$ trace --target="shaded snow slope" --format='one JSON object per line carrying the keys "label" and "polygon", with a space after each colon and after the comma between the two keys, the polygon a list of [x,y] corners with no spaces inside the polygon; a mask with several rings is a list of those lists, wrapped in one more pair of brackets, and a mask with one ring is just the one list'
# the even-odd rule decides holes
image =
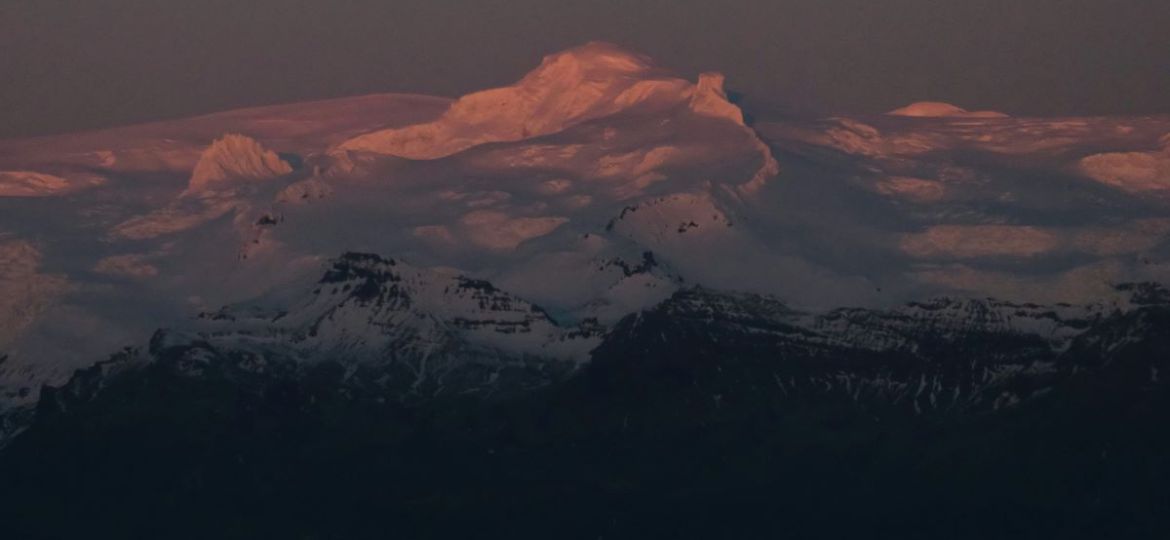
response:
{"label": "shaded snow slope", "polygon": [[[780,221],[787,229],[815,234],[799,248],[832,266],[857,264],[886,295],[903,283],[973,294],[1043,302],[1086,301],[1108,294],[1111,284],[1129,281],[1165,281],[1170,275],[1170,202],[1158,178],[1170,117],[1098,118],[983,118],[874,116],[870,117],[756,123],[756,127],[789,165],[785,183],[776,183],[777,196],[789,199],[789,215]],[[818,248],[824,241],[837,244],[831,251]],[[799,201],[819,209],[806,212]]]}

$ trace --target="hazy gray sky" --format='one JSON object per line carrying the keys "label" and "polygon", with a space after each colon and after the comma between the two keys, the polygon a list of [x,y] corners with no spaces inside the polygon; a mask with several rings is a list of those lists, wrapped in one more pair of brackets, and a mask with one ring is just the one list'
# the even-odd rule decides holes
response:
{"label": "hazy gray sky", "polygon": [[513,81],[547,53],[594,39],[610,41],[646,53],[688,77],[703,69],[724,71],[731,86],[756,98],[801,110],[877,112],[918,100],[944,100],[968,107],[1037,115],[1170,112],[1170,0],[222,0],[0,0],[0,137],[58,132],[263,104],[386,91],[452,95]]}

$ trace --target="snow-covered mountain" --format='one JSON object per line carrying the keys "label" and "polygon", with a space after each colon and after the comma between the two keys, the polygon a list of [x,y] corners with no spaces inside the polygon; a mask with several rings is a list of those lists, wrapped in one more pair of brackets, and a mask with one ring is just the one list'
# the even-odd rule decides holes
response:
{"label": "snow-covered mountain", "polygon": [[[674,387],[697,418],[727,403],[764,400],[796,408],[827,403],[844,404],[885,420],[922,417],[947,420],[1026,407],[1089,381],[1123,378],[1134,396],[1165,390],[1162,373],[1170,369],[1170,346],[1164,329],[1170,322],[1170,291],[1156,284],[1121,284],[1112,300],[1084,305],[1035,305],[983,299],[941,298],[885,309],[841,308],[820,312],[801,311],[772,296],[684,287],[651,309],[626,316],[609,328],[592,319],[570,326],[553,320],[544,310],[483,282],[452,273],[421,269],[371,254],[348,253],[333,261],[320,279],[259,300],[206,313],[182,328],[160,329],[142,349],[128,349],[73,375],[66,384],[47,389],[38,406],[59,413],[86,407],[108,389],[160,376],[237,387],[241,393],[262,395],[283,384],[312,389],[329,380],[328,389],[358,403],[396,403],[443,410],[441,403],[468,396],[489,401],[521,397],[545,386],[566,387],[581,379],[638,393],[638,387]],[[18,408],[5,419],[11,435],[34,420]]]}
{"label": "snow-covered mountain", "polygon": [[540,308],[496,288],[492,284],[445,271],[422,269],[375,255],[348,253],[333,261],[324,275],[308,290],[282,291],[272,297],[199,315],[198,323],[185,331],[156,334],[154,348],[198,345],[201,351],[219,351],[251,357],[247,364],[263,372],[266,359],[298,361],[298,369],[327,359],[393,387],[400,398],[481,391],[490,393],[502,389],[491,383],[503,379],[532,379],[531,386],[552,378],[552,374],[570,372],[588,359],[588,353],[601,339],[592,325],[562,327]]}
{"label": "snow-covered mountain", "polygon": [[382,95],[227,112],[184,120],[0,143],[0,410],[10,434],[28,423],[42,387],[66,385],[75,372],[118,350],[124,366],[166,357],[265,371],[268,363],[295,374],[327,358],[400,397],[532,387],[570,375],[627,331],[635,331],[640,313],[709,323],[694,312],[760,319],[730,335],[800,335],[777,346],[874,358],[877,363],[900,357],[945,364],[932,345],[993,336],[1007,348],[983,360],[961,351],[961,362],[991,371],[862,370],[855,375],[818,371],[815,384],[901,396],[912,387],[937,385],[930,398],[899,401],[923,409],[996,403],[1005,372],[1042,374],[1098,322],[1133,309],[1118,284],[1170,282],[1170,209],[1166,161],[1170,117],[1025,119],[925,101],[881,116],[803,120],[744,114],[715,72],[688,81],[641,55],[594,42],[549,56],[515,84],[453,99]]}

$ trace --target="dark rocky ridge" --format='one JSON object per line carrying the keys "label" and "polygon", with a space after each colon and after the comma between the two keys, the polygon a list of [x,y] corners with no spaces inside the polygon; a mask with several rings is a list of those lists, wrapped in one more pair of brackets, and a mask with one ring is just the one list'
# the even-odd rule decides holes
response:
{"label": "dark rocky ridge", "polygon": [[[1162,427],[1170,417],[1170,364],[1170,308],[1163,288],[1151,283],[1120,286],[1135,297],[1125,306],[1044,306],[980,300],[938,299],[889,310],[840,309],[820,314],[802,313],[770,297],[690,288],[606,331],[586,325],[573,332],[606,334],[581,370],[550,369],[549,361],[531,357],[516,369],[452,378],[449,389],[421,400],[400,357],[356,364],[330,352],[310,361],[282,349],[233,348],[221,337],[160,331],[146,351],[128,350],[77,374],[67,386],[44,392],[34,425],[0,455],[1,503],[10,532],[57,539],[83,530],[109,532],[120,537],[237,538],[279,535],[310,538],[448,537],[452,536],[606,538],[771,536],[908,538],[1145,537],[1165,529],[1156,508],[1170,500],[1169,436]],[[386,306],[387,298],[412,294],[392,261],[355,254],[341,258],[317,287],[339,289],[331,305]],[[468,292],[474,304],[490,312],[548,316],[485,282],[458,280],[448,292]],[[468,348],[446,352],[464,363]],[[223,319],[222,324],[243,324],[248,315]]]}

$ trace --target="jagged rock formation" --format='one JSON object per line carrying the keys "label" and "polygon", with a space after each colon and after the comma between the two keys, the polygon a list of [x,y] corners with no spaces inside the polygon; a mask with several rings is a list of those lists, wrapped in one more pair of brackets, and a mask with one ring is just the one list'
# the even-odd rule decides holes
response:
{"label": "jagged rock formation", "polygon": [[214,188],[230,182],[243,182],[269,180],[289,173],[293,170],[290,164],[280,158],[276,153],[266,149],[256,140],[246,136],[237,134],[228,134],[213,142],[203,153],[195,167],[189,182],[188,192],[192,193]]}

